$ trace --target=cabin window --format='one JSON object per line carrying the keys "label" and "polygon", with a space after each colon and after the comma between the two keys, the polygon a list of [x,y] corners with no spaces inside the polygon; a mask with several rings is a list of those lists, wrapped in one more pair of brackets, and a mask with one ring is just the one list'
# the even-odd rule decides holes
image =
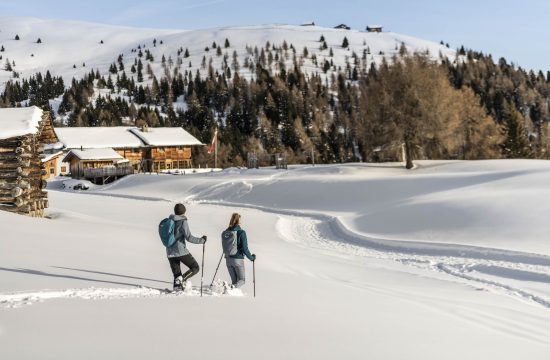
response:
{"label": "cabin window", "polygon": [[55,169],[54,168],[50,168],[50,174],[53,175],[55,174]]}
{"label": "cabin window", "polygon": [[164,152],[165,150],[165,148],[163,147],[159,147],[158,150],[160,152]]}
{"label": "cabin window", "polygon": [[67,171],[66,166],[62,166],[61,168],[61,172],[64,173]]}

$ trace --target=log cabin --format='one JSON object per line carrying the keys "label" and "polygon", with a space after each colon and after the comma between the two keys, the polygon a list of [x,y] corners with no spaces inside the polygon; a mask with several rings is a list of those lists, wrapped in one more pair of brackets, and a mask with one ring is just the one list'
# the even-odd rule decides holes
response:
{"label": "log cabin", "polygon": [[47,193],[44,189],[47,183],[42,179],[46,172],[42,161],[44,145],[48,143],[55,143],[57,139],[49,112],[43,112],[40,108],[34,106],[23,108],[10,108],[0,109],[0,210],[37,217],[43,217],[44,209],[48,207]]}
{"label": "log cabin", "polygon": [[336,29],[347,30],[351,30],[351,27],[350,27],[345,24],[340,24],[340,25],[333,27]]}
{"label": "log cabin", "polygon": [[71,176],[79,179],[83,178],[91,181],[96,184],[104,184],[116,180],[121,177],[134,173],[134,168],[130,165],[130,161],[126,159],[117,152],[111,148],[100,148],[96,149],[88,149],[78,150],[74,149],[69,151],[62,161],[69,164]]}
{"label": "log cabin", "polygon": [[[133,157],[132,154],[139,154],[143,145],[140,139],[128,131],[132,127],[57,127],[55,130],[63,149],[66,155],[70,150],[99,149],[113,149],[123,157],[128,159],[137,173],[141,160],[140,156]],[[70,164],[64,162],[65,166],[70,169]]]}
{"label": "log cabin", "polygon": [[62,159],[63,151],[56,151],[58,152],[45,153],[42,161],[45,171],[45,175],[43,175],[43,179],[46,180],[55,176],[62,175],[67,173],[67,168],[63,162],[62,164]]}
{"label": "log cabin", "polygon": [[383,27],[379,25],[370,25],[366,27],[366,29],[368,32],[381,33]]}
{"label": "log cabin", "polygon": [[[145,126],[141,128],[133,127],[88,127],[56,128],[56,132],[67,154],[63,161],[70,168],[72,177],[89,179],[97,183],[103,183],[115,178],[113,176],[101,179],[96,176],[92,176],[92,170],[83,171],[84,168],[92,168],[109,167],[112,174],[112,166],[117,166],[112,162],[118,159],[113,157],[113,151],[117,153],[121,158],[126,160],[124,171],[118,171],[115,177],[123,176],[120,172],[128,173],[128,167],[132,168],[132,173],[145,172],[158,172],[171,169],[184,169],[193,167],[191,146],[203,146],[203,144],[183,129],[178,127],[162,128],[149,128]],[[113,150],[102,153],[108,156],[103,163],[97,160],[92,164],[89,159],[83,159],[77,156],[75,152],[69,157],[68,152],[72,150],[86,151],[93,149]],[[97,169],[94,174],[100,173]]]}
{"label": "log cabin", "polygon": [[163,170],[192,168],[192,157],[191,146],[199,146],[203,145],[201,142],[187,132],[182,128],[149,128],[145,126],[141,128],[133,128],[129,130],[144,143],[142,150],[142,170],[148,172],[160,172]]}

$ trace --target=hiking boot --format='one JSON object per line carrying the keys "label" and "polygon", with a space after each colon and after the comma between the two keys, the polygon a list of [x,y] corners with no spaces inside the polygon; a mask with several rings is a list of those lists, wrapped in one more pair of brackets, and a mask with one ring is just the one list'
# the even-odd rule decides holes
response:
{"label": "hiking boot", "polygon": [[182,282],[183,279],[182,276],[180,276],[175,279],[174,280],[173,291],[182,291],[184,290]]}

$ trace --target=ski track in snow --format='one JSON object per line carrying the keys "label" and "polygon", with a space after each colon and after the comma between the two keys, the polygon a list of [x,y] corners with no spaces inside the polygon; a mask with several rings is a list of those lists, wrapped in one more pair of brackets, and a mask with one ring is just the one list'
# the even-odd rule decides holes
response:
{"label": "ski track in snow", "polygon": [[[357,239],[363,236],[356,234],[350,239],[348,231],[342,231],[342,224],[335,219],[327,222],[315,219],[299,218],[289,220],[280,219],[279,231],[285,239],[296,242],[296,239],[305,240],[306,245],[321,250],[356,256],[393,260],[403,264],[433,271],[442,272],[453,277],[458,281],[480,289],[511,295],[550,308],[550,299],[547,294],[540,294],[531,290],[527,290],[507,282],[515,274],[517,280],[521,275],[522,281],[534,283],[541,288],[550,285],[550,258],[545,265],[542,257],[514,252],[507,254],[504,250],[488,249],[483,249],[486,258],[479,256],[471,256],[466,249],[460,256],[452,255],[437,256],[415,251],[415,243],[407,244],[400,250],[397,245],[394,251],[381,251],[372,246],[372,239],[365,237],[364,244],[358,244]],[[443,252],[445,247],[449,247],[452,253],[452,245],[438,244]],[[475,249],[474,253],[480,250]]]}
{"label": "ski track in snow", "polygon": [[[214,201],[198,201],[193,202],[205,204],[256,209],[262,211],[282,215],[276,229],[286,241],[318,250],[333,255],[368,257],[396,261],[406,265],[449,275],[452,280],[471,286],[478,290],[484,290],[507,295],[545,307],[550,309],[550,256],[499,249],[462,245],[378,239],[354,232],[345,226],[337,217],[321,214],[294,210],[274,209],[255,205]],[[524,284],[529,284],[528,289],[524,288]]]}
{"label": "ski track in snow", "polygon": [[[169,293],[165,290],[147,287],[111,288],[101,288],[91,287],[87,288],[56,290],[43,290],[31,292],[0,293],[0,306],[7,308],[16,308],[55,299],[69,299],[102,300],[126,299],[137,298],[159,298],[164,297],[168,298],[189,297],[201,297],[200,287],[194,287],[190,290],[176,293]],[[228,294],[224,294],[217,288],[210,289],[210,286],[203,286],[203,296],[208,297],[218,297],[222,296],[241,297],[245,295],[238,289],[230,289]]]}

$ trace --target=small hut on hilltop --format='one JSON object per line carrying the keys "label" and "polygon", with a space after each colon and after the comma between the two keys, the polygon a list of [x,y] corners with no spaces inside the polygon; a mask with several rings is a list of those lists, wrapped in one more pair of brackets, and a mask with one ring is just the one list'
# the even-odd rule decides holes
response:
{"label": "small hut on hilltop", "polygon": [[367,32],[377,33],[381,33],[383,28],[381,25],[370,25],[366,27]]}
{"label": "small hut on hilltop", "polygon": [[15,213],[39,217],[43,216],[43,210],[48,207],[47,193],[43,190],[46,186],[46,182],[42,179],[45,174],[44,164],[41,159],[44,144],[57,142],[57,138],[53,129],[52,121],[48,112],[44,112],[36,106],[24,108],[10,108],[0,109],[0,210],[9,211]]}

